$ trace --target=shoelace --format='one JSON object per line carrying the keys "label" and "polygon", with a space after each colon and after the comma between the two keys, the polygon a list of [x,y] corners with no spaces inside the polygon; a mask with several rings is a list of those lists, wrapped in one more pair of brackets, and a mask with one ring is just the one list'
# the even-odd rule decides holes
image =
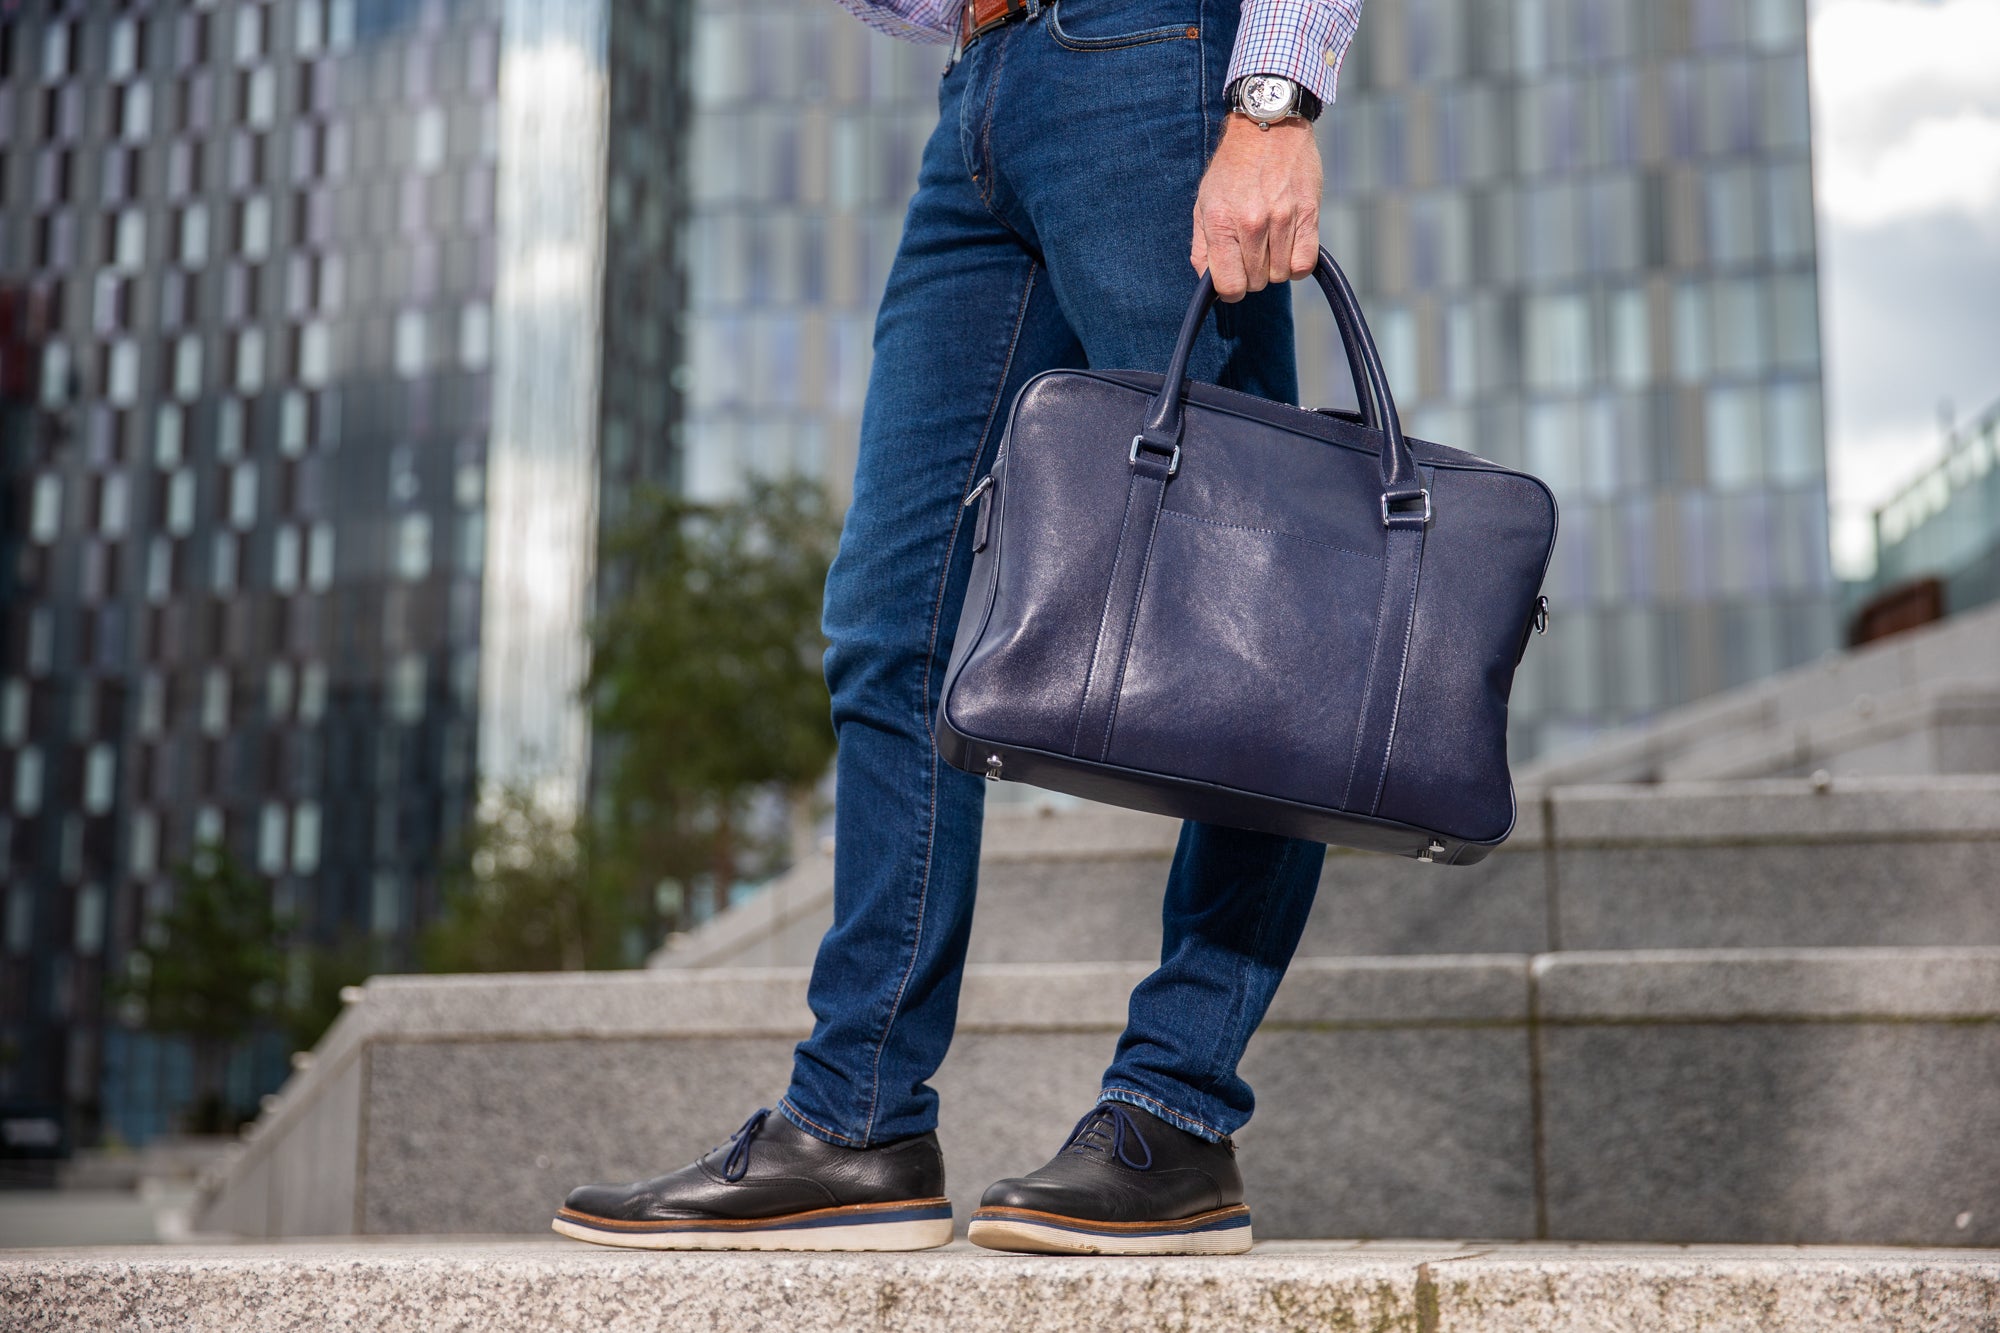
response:
{"label": "shoelace", "polygon": [[724,1180],[731,1183],[739,1182],[747,1172],[749,1165],[749,1149],[752,1141],[768,1120],[770,1113],[769,1108],[760,1108],[749,1117],[740,1128],[731,1135],[731,1148],[724,1162],[722,1174]]}
{"label": "shoelace", "polygon": [[[1064,1144],[1065,1151],[1075,1147],[1098,1148],[1085,1137],[1094,1128],[1100,1128],[1103,1121],[1110,1121],[1110,1152],[1116,1159],[1134,1170],[1145,1171],[1154,1163],[1150,1147],[1136,1121],[1125,1107],[1115,1102],[1103,1102],[1092,1108],[1077,1124]],[[1135,1143],[1144,1156],[1144,1161],[1136,1160],[1127,1152],[1127,1142]]]}

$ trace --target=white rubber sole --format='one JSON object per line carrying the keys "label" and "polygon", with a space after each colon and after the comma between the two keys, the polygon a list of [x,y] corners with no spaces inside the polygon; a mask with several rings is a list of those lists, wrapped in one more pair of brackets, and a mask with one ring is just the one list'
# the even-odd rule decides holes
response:
{"label": "white rubber sole", "polygon": [[[940,1247],[952,1241],[953,1228],[948,1204],[942,1204],[942,1216],[908,1217],[911,1211],[934,1212],[939,1209],[883,1208],[830,1209],[783,1218],[749,1222],[630,1224],[594,1218],[565,1209],[551,1221],[556,1233],[590,1243],[623,1248],[664,1250],[911,1251]],[[888,1212],[883,1221],[867,1220],[872,1213]]]}
{"label": "white rubber sole", "polygon": [[1248,1252],[1254,1245],[1248,1209],[1221,1209],[1165,1227],[1143,1227],[1093,1223],[1023,1210],[980,1210],[970,1222],[968,1237],[975,1245],[1000,1251],[1055,1254],[1156,1255],[1234,1254]]}

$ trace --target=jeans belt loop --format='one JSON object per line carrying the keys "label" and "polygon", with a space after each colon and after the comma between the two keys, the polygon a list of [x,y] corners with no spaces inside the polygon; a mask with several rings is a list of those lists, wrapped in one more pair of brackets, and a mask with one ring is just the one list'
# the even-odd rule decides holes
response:
{"label": "jeans belt loop", "polygon": [[1033,17],[1040,7],[1036,0],[1005,0],[1004,7],[983,26],[976,23],[978,0],[962,0],[958,10],[958,19],[951,63],[955,63],[966,48],[978,37],[1019,17]]}

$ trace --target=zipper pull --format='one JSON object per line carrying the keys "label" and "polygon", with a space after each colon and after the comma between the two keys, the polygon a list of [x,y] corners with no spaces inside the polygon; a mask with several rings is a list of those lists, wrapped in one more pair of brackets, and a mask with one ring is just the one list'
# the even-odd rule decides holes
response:
{"label": "zipper pull", "polygon": [[973,535],[973,553],[977,554],[983,551],[988,543],[988,530],[990,502],[996,484],[993,474],[989,472],[977,484],[962,502],[962,507],[970,507],[976,502],[978,506]]}

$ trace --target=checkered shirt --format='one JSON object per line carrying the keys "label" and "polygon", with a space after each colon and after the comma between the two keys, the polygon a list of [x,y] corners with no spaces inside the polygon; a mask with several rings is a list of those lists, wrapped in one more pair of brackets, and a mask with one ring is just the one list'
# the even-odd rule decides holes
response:
{"label": "checkered shirt", "polygon": [[[1330,105],[1334,100],[1341,61],[1357,27],[1364,0],[1243,0],[1241,19],[1226,79],[1230,81],[1247,74],[1281,75],[1299,83]],[[838,0],[871,26],[893,36],[921,43],[944,44],[953,41],[960,5],[954,0]]]}

